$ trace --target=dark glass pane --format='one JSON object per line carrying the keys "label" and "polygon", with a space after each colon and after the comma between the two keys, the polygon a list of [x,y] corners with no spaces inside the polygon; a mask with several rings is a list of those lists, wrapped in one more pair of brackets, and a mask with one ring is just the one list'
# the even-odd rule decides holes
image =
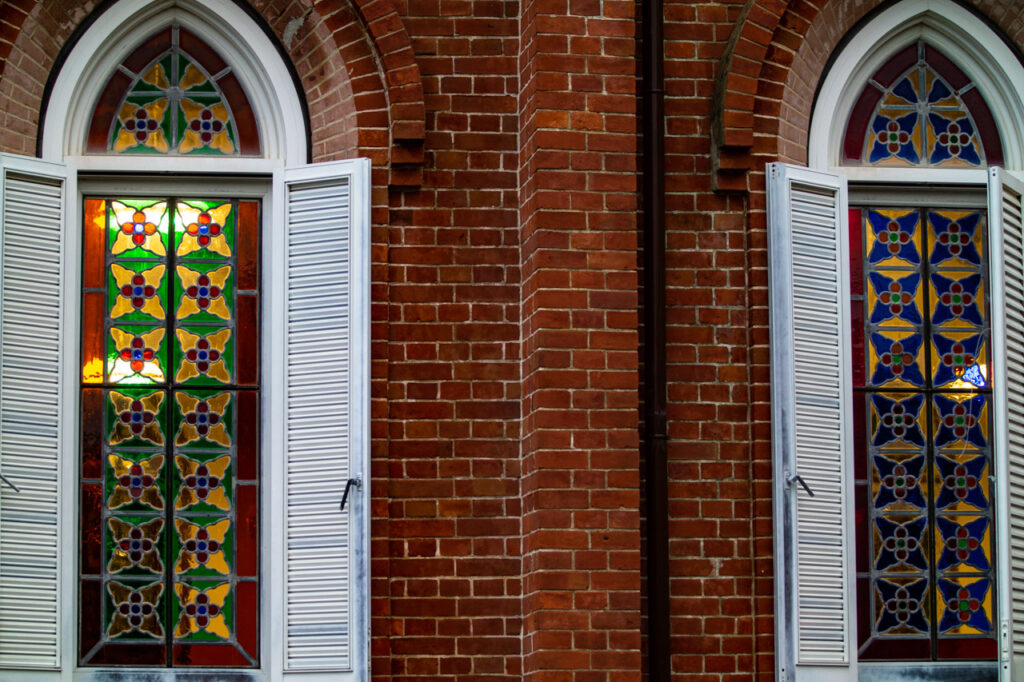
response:
{"label": "dark glass pane", "polygon": [[82,393],[82,478],[94,480],[101,478],[103,466],[104,418],[103,391],[99,389],[84,389]]}
{"label": "dark glass pane", "polygon": [[236,447],[239,481],[254,481],[258,479],[259,461],[258,453],[259,449],[260,428],[259,409],[259,395],[256,391],[246,390],[241,390],[236,393],[238,406],[237,412]]}
{"label": "dark glass pane", "polygon": [[258,577],[258,553],[259,533],[258,514],[259,510],[258,491],[256,485],[246,484],[240,484],[236,487],[237,505],[236,517],[238,542],[237,547],[237,572],[240,577]]}
{"label": "dark glass pane", "polygon": [[238,207],[238,288],[242,291],[253,291],[259,289],[259,253],[258,246],[259,224],[259,203],[251,201],[240,201]]}
{"label": "dark glass pane", "polygon": [[239,295],[237,300],[238,312],[238,330],[237,345],[238,355],[236,360],[238,380],[241,385],[253,386],[259,383],[259,310],[257,297],[249,295]]}
{"label": "dark glass pane", "polygon": [[79,582],[80,613],[85,617],[80,618],[79,637],[79,657],[82,664],[91,663],[90,658],[101,637],[101,621],[98,616],[102,611],[101,603],[102,585],[101,581],[97,579],[84,579]]}
{"label": "dark glass pane", "polygon": [[[239,618],[237,622],[236,638],[239,646],[254,660],[259,660],[258,636],[260,623],[258,616],[252,618]],[[236,601],[240,613],[259,614],[259,596],[258,583],[254,581],[239,581],[236,586]]]}
{"label": "dark glass pane", "polygon": [[98,577],[101,573],[102,550],[101,546],[103,490],[101,484],[83,484],[81,489],[81,571],[83,576]]}

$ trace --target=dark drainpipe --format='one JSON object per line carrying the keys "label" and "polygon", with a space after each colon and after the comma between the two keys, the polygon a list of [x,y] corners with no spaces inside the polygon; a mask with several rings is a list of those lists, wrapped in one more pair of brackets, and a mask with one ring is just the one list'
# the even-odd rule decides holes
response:
{"label": "dark drainpipe", "polygon": [[663,0],[642,0],[642,122],[643,149],[642,172],[643,268],[643,368],[642,385],[644,434],[643,439],[646,456],[646,538],[648,647],[648,670],[650,682],[670,682],[670,622],[668,560],[668,497],[665,318],[665,249],[664,74]]}

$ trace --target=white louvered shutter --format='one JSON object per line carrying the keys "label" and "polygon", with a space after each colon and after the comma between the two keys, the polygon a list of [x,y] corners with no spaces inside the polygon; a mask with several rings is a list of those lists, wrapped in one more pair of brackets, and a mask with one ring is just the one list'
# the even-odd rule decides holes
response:
{"label": "white louvered shutter", "polygon": [[989,170],[989,236],[991,275],[993,377],[997,506],[1002,523],[998,524],[997,560],[1000,630],[1000,664],[1004,680],[1024,680],[1024,184],[997,167]]}
{"label": "white louvered shutter", "polygon": [[60,666],[60,539],[61,525],[60,460],[63,416],[61,408],[61,364],[66,348],[63,339],[62,225],[67,204],[65,166],[5,155],[0,157],[0,404],[0,473],[8,482],[0,481],[0,669],[52,669]]}
{"label": "white louvered shutter", "polygon": [[[284,541],[285,547],[284,670],[322,672],[332,680],[347,671],[354,680],[367,676],[368,619],[368,484],[367,478],[368,388],[369,217],[368,162],[364,161],[320,164],[283,172],[285,250],[285,498]],[[339,508],[349,478],[362,478],[361,486],[352,486],[344,513]]]}
{"label": "white louvered shutter", "polygon": [[[772,434],[773,439],[776,570],[777,679],[791,681],[855,680],[856,650],[854,641],[852,463],[847,206],[845,178],[782,164],[768,165]],[[814,493],[812,498],[800,480]]]}

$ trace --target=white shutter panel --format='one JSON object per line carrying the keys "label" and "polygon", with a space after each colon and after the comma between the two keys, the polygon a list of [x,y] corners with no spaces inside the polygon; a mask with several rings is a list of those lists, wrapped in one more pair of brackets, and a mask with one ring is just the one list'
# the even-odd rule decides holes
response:
{"label": "white shutter panel", "polygon": [[0,668],[57,668],[60,664],[60,569],[61,497],[60,486],[62,413],[61,406],[61,361],[68,349],[63,340],[62,226],[66,207],[66,167],[31,159],[0,155],[0,381],[0,473],[8,482],[0,481]]}
{"label": "white shutter panel", "polygon": [[991,269],[991,296],[995,446],[998,522],[997,527],[997,571],[999,602],[997,607],[1000,621],[1000,668],[1006,681],[1012,665],[1013,679],[1024,680],[1024,184],[998,167],[989,170],[989,243]]}
{"label": "white shutter panel", "polygon": [[[772,432],[773,436],[776,573],[777,668],[780,680],[801,681],[855,680],[853,570],[852,458],[850,372],[847,205],[845,180],[838,176],[780,164],[768,165]],[[812,490],[813,498],[804,487],[801,480]]]}
{"label": "white shutter panel", "polygon": [[[368,621],[368,439],[369,164],[362,161],[321,164],[283,171],[281,192],[284,204],[285,258],[285,423],[284,427],[285,461],[284,546],[285,555],[284,634],[283,664],[285,671],[337,673],[350,672],[353,679],[363,679],[367,673]],[[361,486],[352,486],[344,513],[338,509],[349,478],[362,478]]]}

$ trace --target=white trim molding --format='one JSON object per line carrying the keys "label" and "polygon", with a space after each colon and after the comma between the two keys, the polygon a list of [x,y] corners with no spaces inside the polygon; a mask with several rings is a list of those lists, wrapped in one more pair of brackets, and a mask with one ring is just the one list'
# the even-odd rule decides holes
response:
{"label": "white trim molding", "polygon": [[45,160],[71,163],[77,170],[135,170],[149,172],[195,170],[195,159],[154,155],[126,160],[124,155],[86,156],[84,151],[87,132],[94,105],[112,71],[141,41],[173,22],[186,28],[216,48],[233,69],[246,92],[259,125],[263,161],[252,159],[203,157],[203,171],[222,173],[269,173],[276,168],[307,163],[308,130],[304,110],[291,73],[271,40],[251,16],[230,0],[120,0],[96,19],[77,41],[59,70],[45,114],[41,150]]}
{"label": "white trim molding", "polygon": [[[822,81],[812,116],[808,142],[808,165],[812,168],[839,171],[841,146],[849,113],[866,80],[897,51],[920,40],[932,43],[969,75],[990,107],[1002,141],[1005,167],[1009,170],[1024,170],[1024,71],[1018,57],[982,19],[952,0],[904,0],[885,10],[861,27],[846,43]],[[927,169],[871,169],[870,180],[908,182],[985,182],[984,170],[974,171]],[[850,172],[859,170],[845,166],[841,171],[852,180],[858,179]],[[977,178],[968,179],[964,173],[976,174]]]}

